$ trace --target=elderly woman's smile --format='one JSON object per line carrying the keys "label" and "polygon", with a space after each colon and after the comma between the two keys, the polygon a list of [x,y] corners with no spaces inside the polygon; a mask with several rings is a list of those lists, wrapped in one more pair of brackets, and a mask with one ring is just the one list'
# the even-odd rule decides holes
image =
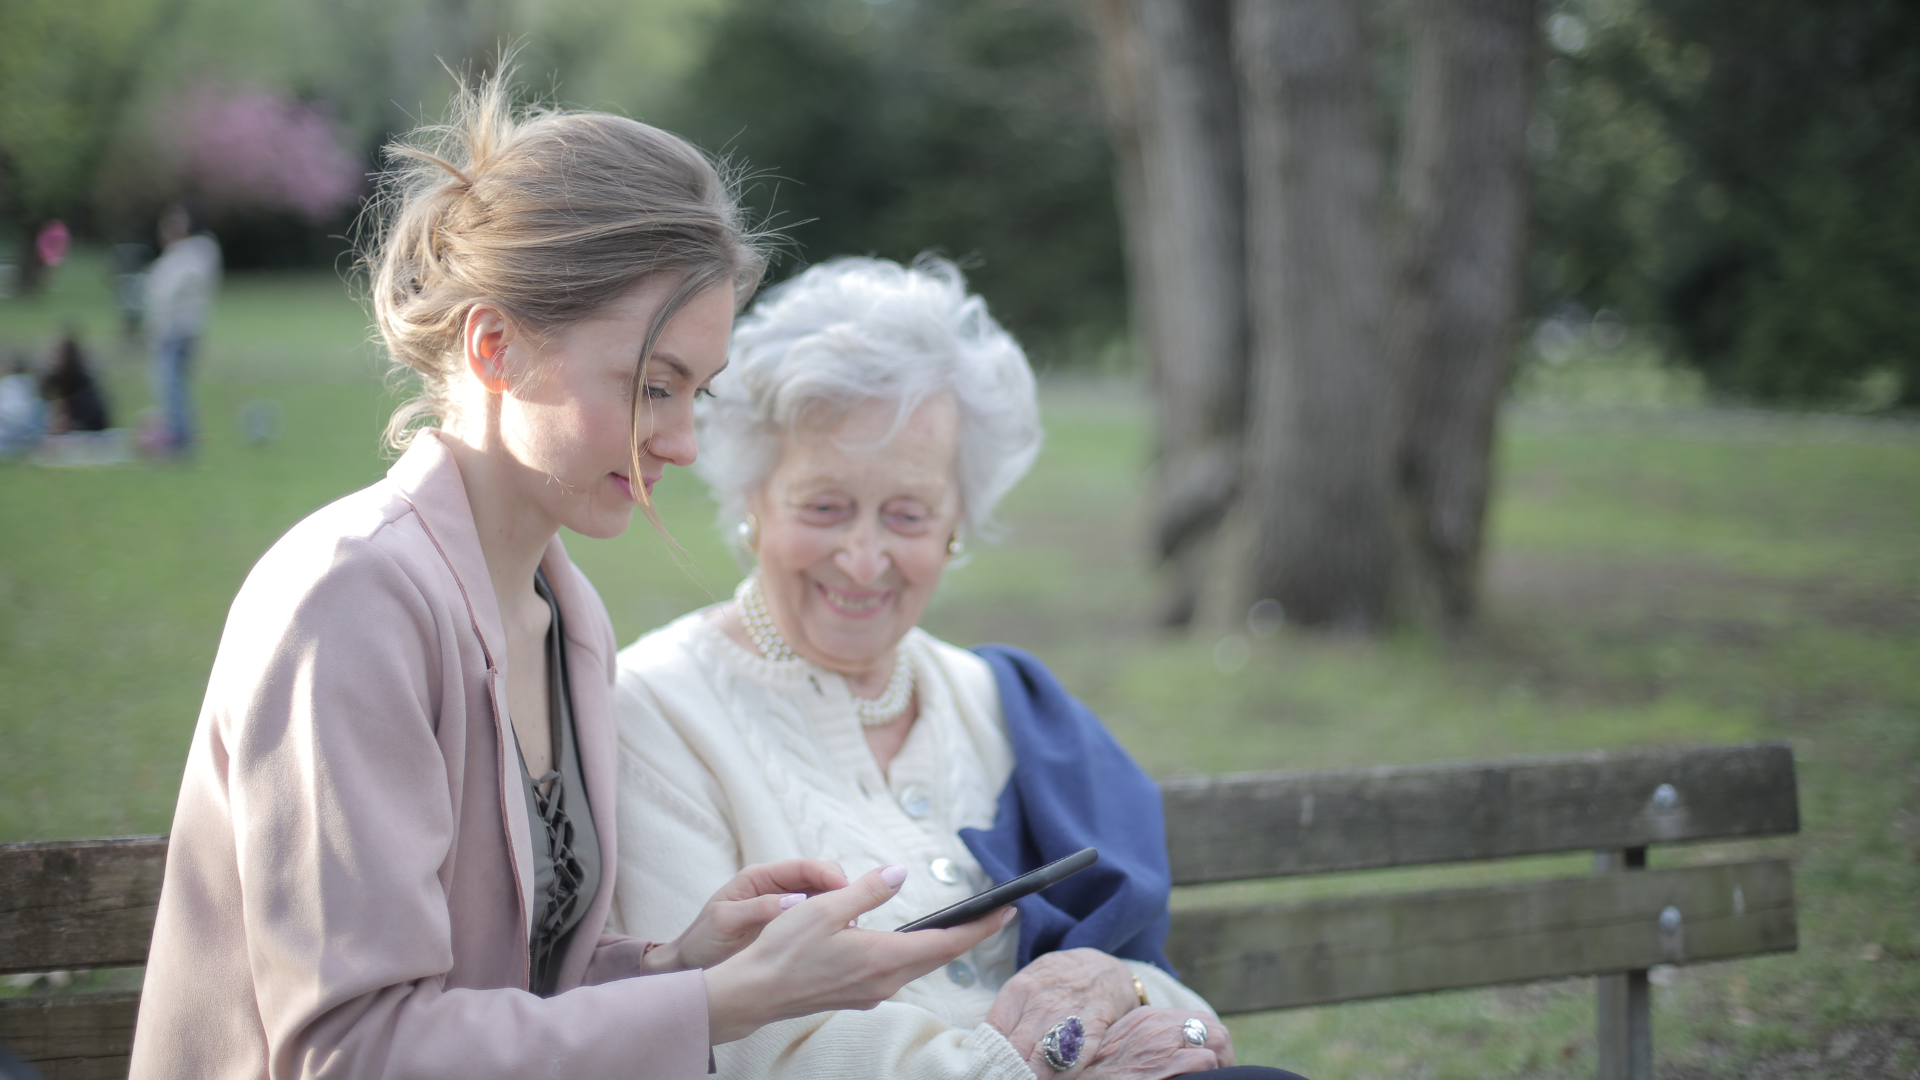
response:
{"label": "elderly woman's smile", "polygon": [[788,435],[780,461],[749,505],[757,522],[760,583],[775,627],[799,656],[849,677],[857,691],[878,692],[891,673],[895,644],[918,622],[946,564],[962,509],[955,474],[959,410],[950,396],[938,395],[925,401],[903,418],[894,402],[858,402],[824,423],[803,425]]}

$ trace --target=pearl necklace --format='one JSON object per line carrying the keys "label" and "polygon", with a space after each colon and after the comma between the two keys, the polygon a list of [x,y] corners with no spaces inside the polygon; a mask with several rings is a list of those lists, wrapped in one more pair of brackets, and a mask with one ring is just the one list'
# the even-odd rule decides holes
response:
{"label": "pearl necklace", "polygon": [[779,633],[772,620],[757,575],[749,575],[737,588],[735,597],[741,618],[750,638],[763,657],[774,663],[795,662],[798,658]]}
{"label": "pearl necklace", "polygon": [[[778,664],[802,662],[780,634],[771,617],[757,574],[747,577],[736,590],[735,598],[742,621],[757,650],[768,661]],[[870,699],[853,697],[854,710],[862,726],[880,726],[891,722],[905,712],[911,700],[915,682],[913,665],[905,655],[896,652],[894,668],[885,689],[879,697]]]}

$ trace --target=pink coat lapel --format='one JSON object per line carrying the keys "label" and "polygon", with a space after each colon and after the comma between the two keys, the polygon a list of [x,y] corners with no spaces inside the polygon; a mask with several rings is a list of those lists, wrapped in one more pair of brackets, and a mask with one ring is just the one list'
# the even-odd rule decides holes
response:
{"label": "pink coat lapel", "polygon": [[509,768],[519,758],[507,750],[514,745],[505,712],[507,651],[504,626],[458,465],[433,428],[420,431],[405,454],[389,469],[388,478],[411,504],[457,583],[488,660],[494,728],[503,753],[497,754],[503,817],[515,870],[523,922],[530,939],[533,915],[534,871],[530,822],[517,769]]}
{"label": "pink coat lapel", "polygon": [[[602,927],[610,907],[617,866],[615,733],[612,688],[615,676],[616,644],[604,605],[590,583],[571,562],[558,536],[551,539],[541,561],[562,613],[576,733],[589,802],[599,840],[603,871],[600,884],[581,925]],[[495,726],[503,748],[513,745],[504,707],[507,660],[504,626],[457,464],[433,429],[424,430],[387,475],[414,507],[458,583],[490,663]],[[518,760],[514,753],[500,753],[503,809],[519,883],[523,915],[531,934],[534,884],[530,825],[518,773],[508,765]],[[582,980],[597,944],[594,935],[580,935],[573,941],[557,982],[564,987]]]}

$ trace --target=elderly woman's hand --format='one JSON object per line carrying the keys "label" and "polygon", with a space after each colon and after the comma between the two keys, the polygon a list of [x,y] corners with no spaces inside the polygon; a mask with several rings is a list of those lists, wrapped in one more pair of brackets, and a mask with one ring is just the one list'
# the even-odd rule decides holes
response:
{"label": "elderly woman's hand", "polygon": [[1081,948],[1044,954],[1016,973],[1000,990],[986,1020],[1021,1053],[1040,1078],[1074,1074],[1054,1074],[1038,1042],[1055,1025],[1071,1015],[1079,1017],[1085,1030],[1084,1062],[1107,1035],[1109,1026],[1140,1006],[1131,972],[1122,962],[1097,949]]}
{"label": "elderly woman's hand", "polygon": [[[1109,1027],[1098,1046],[1089,1046],[1079,1080],[1163,1080],[1189,1073],[1233,1066],[1234,1058],[1230,1035],[1224,1024],[1210,1014],[1174,1008],[1144,1007],[1135,1009]],[[1205,1043],[1195,1046],[1185,1038],[1185,1024],[1196,1019],[1206,1027]]]}
{"label": "elderly woman's hand", "polygon": [[814,859],[792,859],[747,867],[716,892],[683,934],[672,942],[652,946],[641,959],[643,975],[716,966],[752,943],[768,923],[806,896],[844,888],[848,883],[844,873],[834,864]]}

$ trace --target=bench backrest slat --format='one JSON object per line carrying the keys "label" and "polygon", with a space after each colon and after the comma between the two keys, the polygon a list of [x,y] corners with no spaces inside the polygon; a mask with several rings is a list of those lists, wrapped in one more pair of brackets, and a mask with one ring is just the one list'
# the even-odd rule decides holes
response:
{"label": "bench backrest slat", "polygon": [[[1512,761],[1175,779],[1162,782],[1173,875],[1179,884],[1285,876],[1684,841],[1791,833],[1799,827],[1792,752],[1785,742],[1730,747],[1601,753]],[[134,837],[101,840],[0,845],[0,973],[143,964],[164,866],[166,837]],[[1664,783],[1673,789],[1670,804],[1656,796]]]}
{"label": "bench backrest slat", "polygon": [[1800,825],[1791,745],[1774,742],[1727,747],[1597,753],[1508,761],[1173,779],[1161,783],[1174,881],[1179,884],[1252,879],[1797,832]]}
{"label": "bench backrest slat", "polygon": [[139,1002],[138,992],[48,995],[37,998],[0,999],[0,1044],[31,1065],[47,1080],[125,1080],[129,1068],[131,1044]]}
{"label": "bench backrest slat", "polygon": [[[1797,942],[1791,866],[1783,859],[1422,893],[1372,895],[1288,905],[1176,911],[1166,951],[1182,978],[1224,1014],[1642,969],[1665,963],[1689,963],[1794,949]],[[1679,916],[1668,929],[1660,920],[1668,906]]]}
{"label": "bench backrest slat", "polygon": [[53,971],[66,969],[143,965],[146,961],[164,869],[166,837],[128,837],[99,840],[0,844],[0,973]]}

